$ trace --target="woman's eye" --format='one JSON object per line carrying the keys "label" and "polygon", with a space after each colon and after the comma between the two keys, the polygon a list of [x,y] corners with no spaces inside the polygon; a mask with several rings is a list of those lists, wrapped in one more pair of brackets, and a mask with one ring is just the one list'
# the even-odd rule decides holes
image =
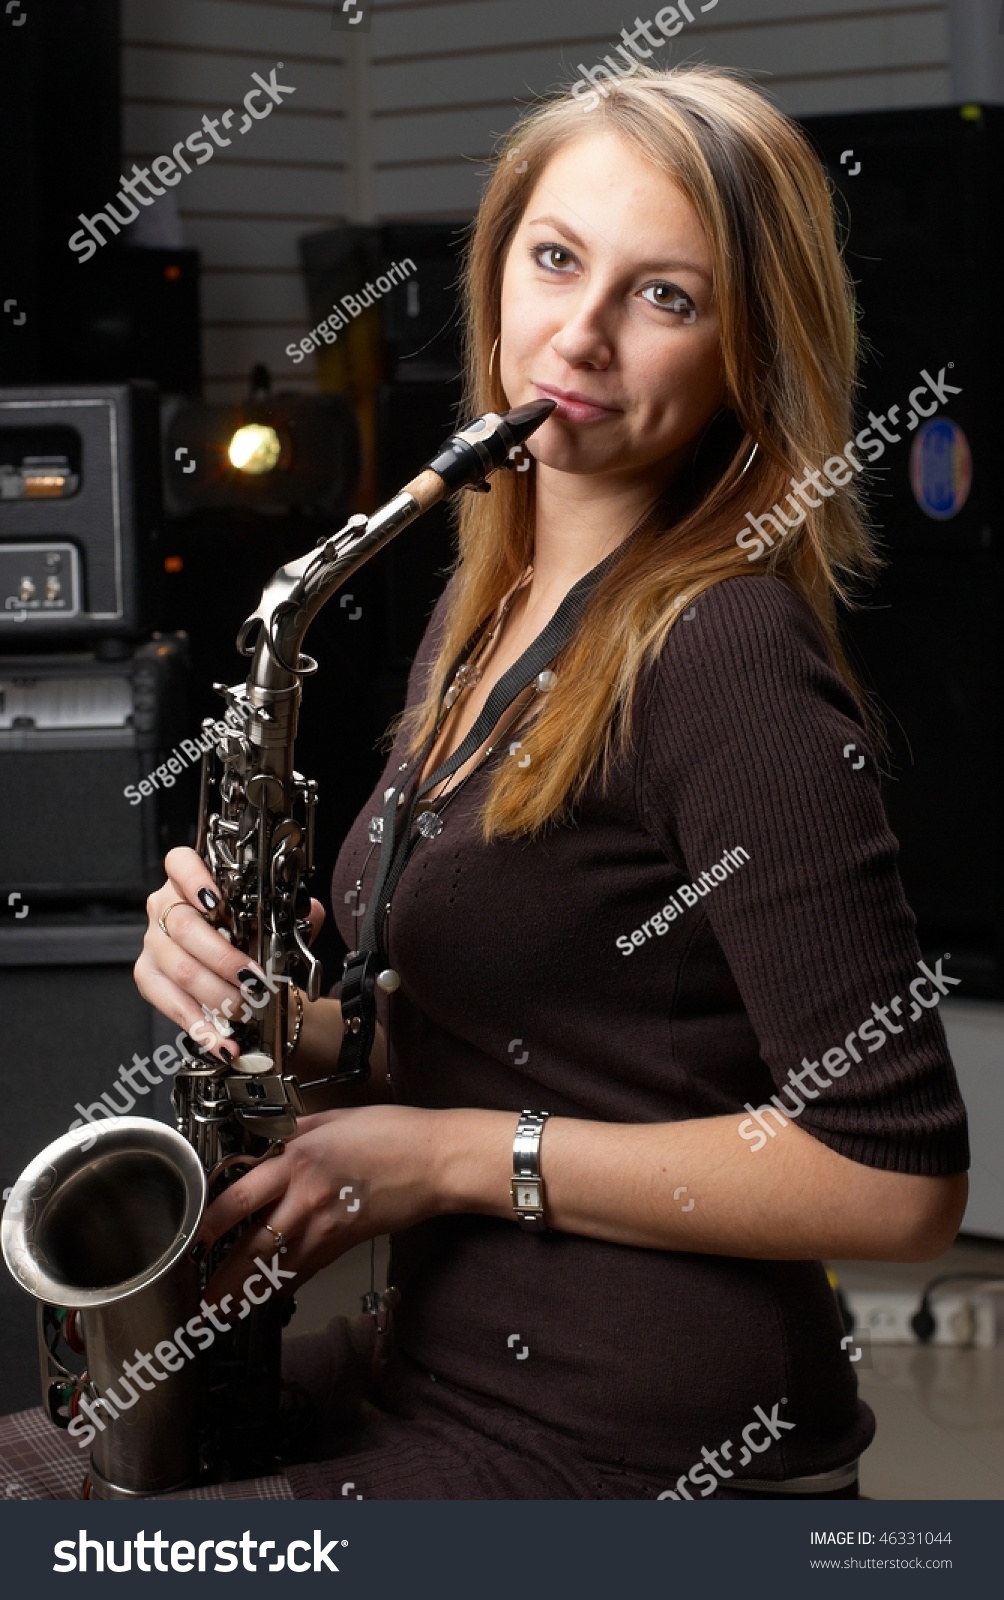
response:
{"label": "woman's eye", "polygon": [[697,317],[697,310],[689,296],[671,284],[659,283],[648,286],[642,293],[646,297],[650,294],[654,296],[648,303],[675,314],[685,323],[693,323]]}
{"label": "woman's eye", "polygon": [[[531,250],[531,254],[536,262],[548,270],[560,272],[574,259],[570,251],[564,247],[554,244],[547,244],[535,247]],[[550,262],[545,257],[552,257]]]}

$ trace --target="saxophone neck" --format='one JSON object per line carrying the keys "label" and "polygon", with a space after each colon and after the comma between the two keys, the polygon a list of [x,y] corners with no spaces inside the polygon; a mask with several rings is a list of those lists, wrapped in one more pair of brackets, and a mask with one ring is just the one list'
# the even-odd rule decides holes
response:
{"label": "saxophone neck", "polygon": [[[411,494],[409,485],[370,517],[355,513],[336,534],[324,537],[312,551],[276,570],[267,584],[255,612],[247,618],[238,635],[237,648],[253,657],[248,680],[249,698],[257,705],[268,705],[267,697],[297,689],[302,678],[316,670],[316,663],[301,650],[309,625],[325,604],[370,557],[433,502],[431,484],[426,495]],[[436,474],[428,473],[438,487],[437,499],[445,492],[445,484]]]}
{"label": "saxophone neck", "polygon": [[354,514],[337,534],[321,539],[314,550],[276,570],[266,586],[256,611],[245,621],[238,636],[238,649],[254,656],[248,684],[250,696],[290,690],[317,665],[301,652],[307,629],[321,607],[371,557],[404,528],[446,496],[464,488],[487,491],[490,474],[511,464],[512,452],[543,423],[555,408],[554,400],[535,401],[503,414],[487,412],[450,437],[420,472],[371,516]]}

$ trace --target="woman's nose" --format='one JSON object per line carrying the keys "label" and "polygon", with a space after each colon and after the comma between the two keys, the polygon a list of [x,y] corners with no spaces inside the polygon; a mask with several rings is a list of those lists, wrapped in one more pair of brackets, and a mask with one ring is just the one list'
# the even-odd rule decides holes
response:
{"label": "woman's nose", "polygon": [[572,364],[588,361],[595,365],[604,366],[608,364],[613,352],[613,339],[609,324],[609,314],[601,304],[582,305],[574,316],[570,317],[552,339],[552,346],[561,357]]}

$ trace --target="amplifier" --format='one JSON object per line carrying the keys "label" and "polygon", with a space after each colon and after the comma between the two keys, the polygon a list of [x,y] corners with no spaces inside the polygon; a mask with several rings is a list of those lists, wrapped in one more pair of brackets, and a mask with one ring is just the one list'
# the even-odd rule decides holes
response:
{"label": "amplifier", "polygon": [[163,880],[162,856],[172,844],[185,842],[197,809],[198,729],[187,710],[190,674],[185,636],[168,634],[111,660],[94,652],[0,658],[0,854],[0,916],[9,904],[106,899],[136,904]]}
{"label": "amplifier", "polygon": [[0,650],[20,650],[28,639],[69,641],[82,637],[138,636],[155,622],[163,562],[158,544],[161,509],[158,393],[155,384],[138,382],[116,386],[60,389],[28,388],[0,390]]}

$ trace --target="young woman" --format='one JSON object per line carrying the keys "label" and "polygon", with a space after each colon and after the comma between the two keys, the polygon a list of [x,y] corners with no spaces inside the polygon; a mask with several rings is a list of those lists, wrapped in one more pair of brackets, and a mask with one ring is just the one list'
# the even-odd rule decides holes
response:
{"label": "young woman", "polygon": [[[391,1280],[400,1291],[395,1381],[349,1431],[327,1423],[283,1476],[194,1495],[397,1498],[675,1498],[856,1494],[857,1459],[872,1437],[820,1257],[923,1261],[949,1246],[965,1209],[966,1126],[936,1004],[948,981],[940,962],[925,976],[870,753],[863,766],[844,760],[845,746],[873,749],[837,634],[836,607],[851,579],[874,568],[850,469],[838,487],[826,466],[854,449],[855,316],[823,171],[800,132],[747,84],[703,68],[636,74],[587,115],[570,94],[533,109],[508,139],[485,190],[468,251],[468,416],[548,396],[558,403],[518,466],[461,506],[459,562],[425,633],[385,771],[341,849],[331,898],[340,931],[351,947],[377,871],[370,824],[391,784],[408,793],[463,742],[492,690],[587,573],[595,580],[573,636],[470,760],[428,796],[434,812],[393,892],[383,943],[400,984],[382,1003],[368,1102],[308,1117],[286,1151],[233,1186],[207,1212],[205,1238],[256,1216],[216,1287],[233,1290],[280,1232],[286,1268],[306,1277],[364,1239],[392,1234]],[[135,977],[143,995],[184,1028],[238,995],[243,960],[200,917],[213,883],[194,852],[172,851]],[[343,1032],[337,998],[308,1005],[293,1064],[302,1079],[335,1069]],[[289,1348],[321,1418],[353,1329],[343,1324]],[[543,1183],[510,1191],[519,1113]],[[487,622],[468,672],[448,675],[466,639]],[[742,532],[777,506],[759,555]],[[349,1184],[361,1201],[352,1214],[338,1195]]]}

